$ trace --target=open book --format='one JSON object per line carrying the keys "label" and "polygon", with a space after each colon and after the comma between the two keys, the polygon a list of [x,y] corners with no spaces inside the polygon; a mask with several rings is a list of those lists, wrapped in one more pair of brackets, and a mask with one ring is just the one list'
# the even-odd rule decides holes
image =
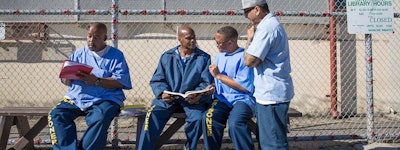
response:
{"label": "open book", "polygon": [[192,94],[195,94],[207,92],[213,89],[213,88],[209,89],[206,89],[194,91],[188,91],[183,94],[184,93],[182,93],[167,91],[166,90],[162,92],[172,95],[175,95],[180,96],[184,98],[185,98]]}
{"label": "open book", "polygon": [[59,78],[76,79],[80,79],[77,75],[79,70],[80,71],[89,74],[90,74],[93,69],[94,68],[90,66],[85,64],[73,61],[67,60],[65,60],[63,64],[62,68],[59,75]]}

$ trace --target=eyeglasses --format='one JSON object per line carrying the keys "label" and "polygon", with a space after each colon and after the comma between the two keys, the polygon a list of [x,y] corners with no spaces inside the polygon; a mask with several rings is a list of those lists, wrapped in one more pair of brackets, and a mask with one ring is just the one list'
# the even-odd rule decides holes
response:
{"label": "eyeglasses", "polygon": [[215,41],[217,45],[217,46],[221,46],[225,43],[231,41],[229,40],[221,42]]}
{"label": "eyeglasses", "polygon": [[256,7],[250,7],[252,8],[248,8],[243,10],[245,14],[247,14],[255,8]]}

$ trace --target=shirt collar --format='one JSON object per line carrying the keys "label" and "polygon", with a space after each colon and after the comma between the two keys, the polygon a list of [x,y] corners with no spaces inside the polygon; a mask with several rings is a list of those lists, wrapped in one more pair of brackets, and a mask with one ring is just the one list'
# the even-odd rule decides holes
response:
{"label": "shirt collar", "polygon": [[98,57],[102,57],[110,50],[110,46],[106,45],[106,47],[105,48],[101,50],[96,52],[92,51],[94,55],[94,56]]}
{"label": "shirt collar", "polygon": [[231,53],[226,53],[225,56],[231,56],[236,54],[237,53],[244,51],[244,49],[240,47],[238,49]]}

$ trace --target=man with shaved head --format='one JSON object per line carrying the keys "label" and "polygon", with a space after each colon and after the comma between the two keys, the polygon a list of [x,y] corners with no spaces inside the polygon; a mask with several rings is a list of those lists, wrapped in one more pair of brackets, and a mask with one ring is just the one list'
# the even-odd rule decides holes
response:
{"label": "man with shaved head", "polygon": [[[106,45],[107,33],[107,28],[105,24],[101,23],[93,23],[88,27],[87,38],[87,45],[73,52],[69,60],[85,64],[94,67],[90,74],[79,71],[75,73],[81,78],[75,79],[62,78],[61,82],[69,88],[64,97],[50,112],[48,118],[48,123],[52,142],[54,150],[76,150],[80,149],[89,150],[97,150],[104,149],[107,143],[107,132],[111,122],[115,116],[119,113],[120,109],[123,105],[123,102],[126,98],[122,89],[132,89],[128,65],[123,54],[119,49]],[[80,140],[77,139],[76,128],[74,121],[78,116],[84,116],[88,127]]]}
{"label": "man with shaved head", "polygon": [[164,127],[173,113],[183,110],[187,116],[186,121],[185,131],[187,138],[187,143],[186,145],[188,149],[196,149],[198,140],[202,133],[201,127],[202,115],[211,101],[210,92],[208,93],[193,94],[185,98],[164,93],[165,90],[175,92],[184,93],[188,91],[196,90],[211,89],[211,83],[213,79],[209,72],[208,67],[211,63],[210,55],[196,47],[196,38],[194,30],[188,26],[181,26],[178,30],[178,39],[181,44],[169,50],[168,50],[162,54],[157,67],[150,81],[150,85],[154,93],[155,97],[147,113],[141,134],[140,136],[138,150],[152,150]]}

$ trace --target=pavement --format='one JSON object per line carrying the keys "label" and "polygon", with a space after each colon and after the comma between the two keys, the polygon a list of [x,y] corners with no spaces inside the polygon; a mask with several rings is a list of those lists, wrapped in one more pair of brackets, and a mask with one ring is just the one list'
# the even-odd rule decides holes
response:
{"label": "pavement", "polygon": [[369,144],[365,141],[354,141],[344,140],[342,141],[314,141],[294,142],[290,142],[290,150],[400,150],[400,143],[373,143]]}
{"label": "pavement", "polygon": [[[342,141],[312,141],[290,142],[289,145],[289,149],[292,150],[400,150],[400,143],[375,143],[369,144],[364,141],[353,141],[346,140]],[[183,144],[168,144],[170,145],[165,145],[160,149],[163,150],[180,150],[183,148]],[[232,144],[228,143],[226,143],[222,145],[221,150],[235,150],[235,149]],[[199,144],[198,147],[199,150],[205,149],[203,144]],[[125,148],[127,149],[133,149],[133,147],[129,147],[131,148]],[[257,146],[255,150],[258,150]]]}
{"label": "pavement", "polygon": [[[400,150],[400,143],[373,143],[369,144],[364,141],[355,141],[344,140],[340,141],[311,141],[289,142],[289,149],[292,150]],[[162,146],[161,150],[183,150],[183,144],[168,144]],[[135,149],[134,144],[120,144],[118,150],[130,150]],[[224,143],[221,148],[221,150],[236,150],[231,143]],[[40,150],[52,150],[51,145],[35,145],[35,149]],[[203,144],[199,144],[198,147],[199,150],[205,149]],[[112,150],[111,145],[107,145],[106,150]],[[258,150],[258,148],[255,149]]]}
{"label": "pavement", "polygon": [[362,149],[367,150],[400,150],[400,143],[371,143],[373,144],[363,145],[355,145],[356,147],[361,146],[362,146]]}

